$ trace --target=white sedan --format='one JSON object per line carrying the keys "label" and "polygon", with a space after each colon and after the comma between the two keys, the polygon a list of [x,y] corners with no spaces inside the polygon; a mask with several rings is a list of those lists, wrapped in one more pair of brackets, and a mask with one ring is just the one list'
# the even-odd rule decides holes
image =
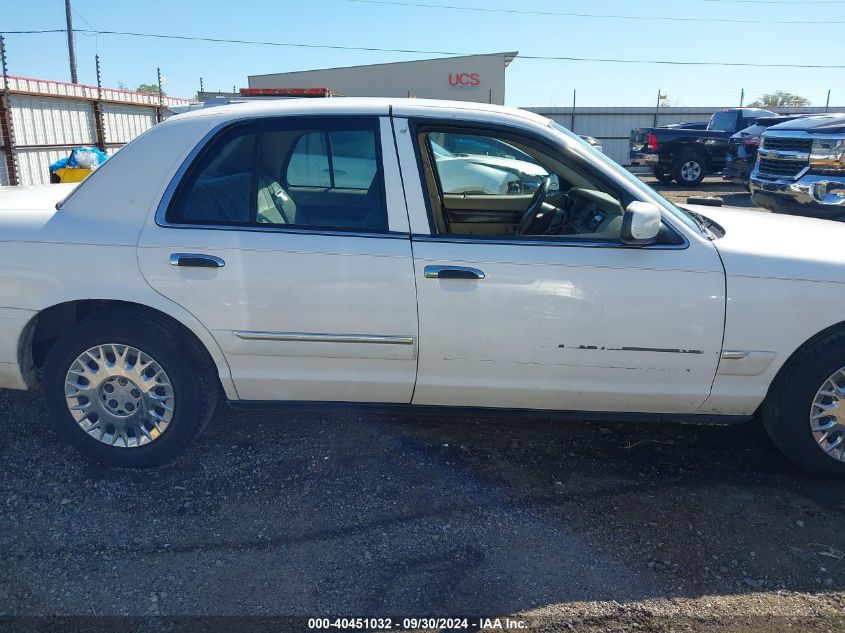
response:
{"label": "white sedan", "polygon": [[[544,411],[548,418],[645,419],[725,424],[761,417],[775,443],[795,462],[814,473],[845,475],[845,226],[837,223],[721,208],[680,209],[556,123],[529,112],[480,104],[352,98],[258,102],[207,109],[173,117],[134,140],[54,207],[65,188],[13,191],[0,215],[0,388],[41,388],[61,438],[95,460],[118,465],[151,466],[172,458],[202,431],[220,395],[236,406],[317,403],[327,406],[469,411],[473,408]],[[549,174],[533,192],[507,188],[485,193],[444,192],[431,136],[457,147],[465,139],[506,143],[521,150]]]}

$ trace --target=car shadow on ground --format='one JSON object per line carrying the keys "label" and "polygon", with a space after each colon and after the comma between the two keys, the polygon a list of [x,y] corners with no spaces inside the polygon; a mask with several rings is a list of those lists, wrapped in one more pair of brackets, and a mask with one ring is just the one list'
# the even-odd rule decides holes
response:
{"label": "car shadow on ground", "polygon": [[473,418],[281,411],[237,412],[222,405],[199,442],[171,465],[152,470],[111,469],[88,463],[58,441],[37,395],[0,391],[3,527],[0,548],[7,572],[0,578],[0,598],[9,613],[144,614],[507,614],[578,601],[629,601],[751,594],[783,590],[820,594],[845,590],[841,533],[845,518],[841,483],[804,476],[782,458],[756,424],[731,427],[681,426],[635,423],[562,423],[537,420]]}

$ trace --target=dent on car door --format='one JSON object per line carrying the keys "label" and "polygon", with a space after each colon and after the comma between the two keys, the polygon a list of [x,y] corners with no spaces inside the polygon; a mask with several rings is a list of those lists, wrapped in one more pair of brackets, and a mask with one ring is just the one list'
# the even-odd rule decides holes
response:
{"label": "dent on car door", "polygon": [[[436,121],[396,121],[403,173],[421,173],[419,180],[406,179],[418,289],[420,337],[420,357],[414,403],[603,411],[694,412],[708,396],[720,354],[724,312],[724,273],[714,248],[704,240],[686,239],[681,229],[667,229],[666,243],[644,248],[625,247],[619,240],[624,207],[631,199],[630,192],[609,183],[596,168],[580,163],[561,147],[542,145],[543,136]],[[542,213],[525,234],[515,235],[520,218],[513,201],[523,201],[522,212],[538,186],[536,177],[522,177],[518,186],[503,193],[453,199],[438,190],[437,163],[428,144],[431,132],[439,132],[441,144],[449,145],[443,134],[487,136],[498,143],[511,143],[522,161],[533,161],[557,179],[558,191],[550,190]],[[554,219],[562,208],[573,216],[556,226]]]}
{"label": "dent on car door", "polygon": [[219,132],[175,178],[155,217],[147,223],[139,243],[139,258],[145,278],[156,290],[188,309],[208,327],[225,353],[240,398],[254,400],[310,400],[410,402],[415,377],[417,346],[416,300],[406,211],[389,124],[374,117],[349,119],[294,118],[237,124]]}

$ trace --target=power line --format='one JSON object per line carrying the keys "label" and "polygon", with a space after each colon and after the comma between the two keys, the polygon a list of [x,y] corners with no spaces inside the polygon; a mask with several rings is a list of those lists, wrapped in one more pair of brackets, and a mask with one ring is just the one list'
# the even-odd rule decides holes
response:
{"label": "power line", "polygon": [[[484,54],[453,51],[352,46],[234,39],[138,32],[84,29],[75,29],[75,32],[102,35],[125,36],[171,40],[284,47],[354,51],[460,56],[476,55],[481,56],[499,54]],[[530,60],[585,62],[690,66],[743,67],[774,68],[828,69],[845,69],[845,65],[778,63],[724,62],[607,58],[518,54],[519,59]],[[65,33],[64,29],[3,31],[8,34]]]}
{"label": "power line", "polygon": [[703,22],[751,24],[821,25],[845,24],[845,21],[825,20],[815,21],[720,18],[657,16],[649,16],[618,14],[602,14],[522,9],[511,9],[416,2],[402,2],[394,0],[346,0],[357,3],[390,6],[451,10],[473,12],[561,17],[580,18],[630,20],[641,21]]}

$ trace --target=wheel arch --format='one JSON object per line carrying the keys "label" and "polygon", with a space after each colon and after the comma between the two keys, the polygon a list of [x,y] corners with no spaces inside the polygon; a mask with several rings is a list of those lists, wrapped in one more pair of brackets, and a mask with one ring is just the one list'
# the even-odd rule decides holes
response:
{"label": "wheel arch", "polygon": [[768,386],[764,400],[760,405],[762,407],[764,402],[768,399],[773,388],[785,374],[789,372],[797,357],[805,350],[813,345],[818,341],[828,336],[835,334],[845,334],[845,321],[841,321],[833,324],[818,332],[796,347],[778,369]]}
{"label": "wheel arch", "polygon": [[712,163],[710,154],[700,143],[697,142],[693,143],[685,143],[679,147],[676,153],[676,159],[679,160],[686,153],[691,153],[695,155],[700,159],[705,170],[708,173],[712,171]]}
{"label": "wheel arch", "polygon": [[125,300],[88,298],[62,301],[42,309],[33,316],[22,331],[18,345],[18,361],[26,384],[32,388],[39,380],[39,373],[50,349],[60,335],[71,326],[91,316],[105,312],[133,311],[160,320],[181,332],[206,355],[210,363],[216,370],[218,380],[228,399],[235,401],[238,397],[226,359],[212,335],[197,319],[178,306],[153,306]]}

